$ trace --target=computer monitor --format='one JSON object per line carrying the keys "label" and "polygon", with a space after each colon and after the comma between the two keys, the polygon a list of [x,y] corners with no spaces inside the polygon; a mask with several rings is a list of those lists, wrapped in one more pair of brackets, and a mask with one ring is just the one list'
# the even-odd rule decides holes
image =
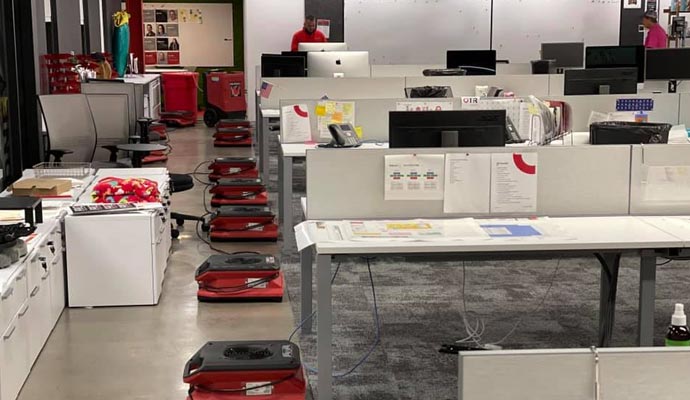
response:
{"label": "computer monitor", "polygon": [[681,80],[690,79],[690,48],[669,48],[667,49],[651,49],[647,51],[646,62],[646,78],[649,80]]}
{"label": "computer monitor", "polygon": [[496,75],[496,50],[449,50],[447,53],[447,68],[461,68],[467,71],[466,75]]}
{"label": "computer monitor", "polygon": [[457,147],[478,147],[491,146],[498,147],[505,146],[506,138],[506,110],[464,110],[462,111],[431,111],[409,112],[390,111],[389,116],[389,148]]}
{"label": "computer monitor", "polygon": [[324,42],[322,43],[301,43],[297,46],[299,51],[310,52],[323,52],[344,51],[348,51],[347,43],[329,42]]}
{"label": "computer monitor", "polygon": [[281,55],[287,56],[300,57],[304,58],[305,66],[307,68],[308,68],[307,59],[308,52],[304,52],[298,51],[294,52],[290,51],[283,51],[282,50]]}
{"label": "computer monitor", "polygon": [[605,68],[600,69],[565,70],[565,82],[564,95],[585,95],[608,94],[637,94],[637,68]]}
{"label": "computer monitor", "polygon": [[369,53],[361,51],[359,52],[310,52],[308,55],[308,63],[309,67],[308,72],[308,77],[325,77],[329,78],[338,77],[343,77],[347,78],[354,77],[371,77],[371,69],[369,61]]}
{"label": "computer monitor", "polygon": [[262,54],[261,61],[261,73],[262,77],[306,77],[305,59],[303,57],[266,54]]}
{"label": "computer monitor", "polygon": [[643,83],[645,79],[645,46],[588,46],[585,51],[585,69],[598,68],[637,68],[638,72],[637,83]]}
{"label": "computer monitor", "polygon": [[557,68],[582,68],[584,63],[584,49],[585,47],[583,42],[563,42],[559,43],[541,43],[541,60],[554,60],[555,62],[554,66]]}

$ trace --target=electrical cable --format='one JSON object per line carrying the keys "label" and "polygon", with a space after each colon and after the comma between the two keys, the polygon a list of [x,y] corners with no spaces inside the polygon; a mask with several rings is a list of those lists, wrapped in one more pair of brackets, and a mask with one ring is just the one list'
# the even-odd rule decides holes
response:
{"label": "electrical cable", "polygon": [[666,265],[674,261],[675,260],[669,259],[661,263],[657,263],[656,266],[661,266]]}

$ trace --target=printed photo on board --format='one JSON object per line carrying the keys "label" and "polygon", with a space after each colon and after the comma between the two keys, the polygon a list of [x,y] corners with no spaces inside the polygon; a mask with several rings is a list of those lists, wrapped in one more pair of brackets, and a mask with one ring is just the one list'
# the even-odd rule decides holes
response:
{"label": "printed photo on board", "polygon": [[167,36],[166,29],[165,25],[161,24],[159,24],[157,25],[156,34],[158,36]]}
{"label": "printed photo on board", "polygon": [[144,28],[146,37],[155,37],[156,35],[153,26],[153,24],[145,24]]}
{"label": "printed photo on board", "polygon": [[155,10],[155,21],[158,22],[167,22],[168,20],[168,15],[167,10]]}
{"label": "printed photo on board", "polygon": [[163,52],[158,52],[157,61],[158,64],[167,64],[167,54]]}
{"label": "printed photo on board", "polygon": [[177,24],[166,24],[165,26],[166,36],[172,37],[175,36],[179,36],[179,25]]}
{"label": "printed photo on board", "polygon": [[144,41],[144,50],[147,51],[155,51],[157,50],[157,46],[156,39],[154,38],[145,38]]}
{"label": "printed photo on board", "polygon": [[157,38],[156,40],[157,46],[157,50],[162,51],[168,50],[169,45],[168,40],[167,38]]}
{"label": "printed photo on board", "polygon": [[178,15],[177,10],[171,9],[172,10],[168,10],[168,18],[167,22],[177,22],[178,20]]}
{"label": "printed photo on board", "polygon": [[151,9],[146,9],[144,10],[143,11],[143,18],[144,22],[155,22],[155,10]]}
{"label": "printed photo on board", "polygon": [[175,51],[179,50],[180,49],[178,40],[176,39],[178,38],[171,38],[169,44],[168,50]]}

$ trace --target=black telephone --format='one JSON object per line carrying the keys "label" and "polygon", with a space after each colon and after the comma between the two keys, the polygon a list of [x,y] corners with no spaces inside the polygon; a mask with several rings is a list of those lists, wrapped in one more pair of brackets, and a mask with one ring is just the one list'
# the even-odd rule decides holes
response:
{"label": "black telephone", "polygon": [[323,147],[344,148],[361,147],[361,142],[356,134],[355,130],[351,124],[330,124],[328,127],[333,139],[329,144]]}

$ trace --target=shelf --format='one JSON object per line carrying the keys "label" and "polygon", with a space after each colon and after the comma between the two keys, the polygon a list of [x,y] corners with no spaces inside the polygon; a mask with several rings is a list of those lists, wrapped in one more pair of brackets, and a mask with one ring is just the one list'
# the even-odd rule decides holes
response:
{"label": "shelf", "polygon": [[672,11],[669,9],[665,9],[664,8],[663,13],[668,14],[690,14],[690,10],[682,11]]}

